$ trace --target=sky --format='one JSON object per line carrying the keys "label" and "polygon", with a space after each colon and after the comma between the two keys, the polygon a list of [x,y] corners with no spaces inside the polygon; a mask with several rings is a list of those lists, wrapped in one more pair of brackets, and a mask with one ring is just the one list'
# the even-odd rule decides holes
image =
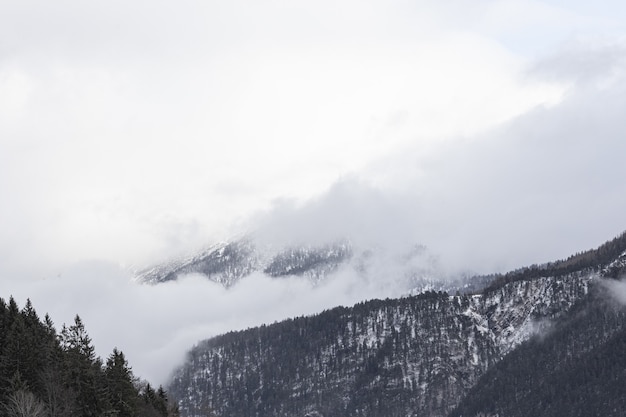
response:
{"label": "sky", "polygon": [[128,272],[252,230],[279,241],[321,241],[346,236],[364,244],[425,245],[447,272],[496,272],[557,259],[594,247],[626,230],[626,163],[626,117],[626,6],[619,2],[501,0],[403,1],[164,1],[25,1],[0,4],[0,296],[14,295],[22,305],[29,296],[40,313],[48,311],[59,325],[81,314],[101,356],[117,346],[124,350],[139,375],[164,382],[175,361],[197,340],[210,335],[376,296],[395,295],[385,280],[360,286],[351,275],[319,289],[291,279],[276,283],[259,276],[227,291],[194,276],[159,288],[132,283]]}

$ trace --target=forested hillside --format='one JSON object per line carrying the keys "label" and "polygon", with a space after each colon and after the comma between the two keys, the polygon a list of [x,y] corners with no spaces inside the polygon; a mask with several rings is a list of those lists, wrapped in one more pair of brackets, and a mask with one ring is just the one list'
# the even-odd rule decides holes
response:
{"label": "forested hillside", "polygon": [[77,315],[71,327],[64,326],[58,334],[48,314],[42,322],[29,300],[21,311],[14,299],[10,298],[8,304],[0,297],[0,415],[10,417],[65,417],[74,416],[85,417],[108,416],[131,417],[174,417],[178,415],[177,407],[170,403],[162,387],[156,389],[136,378],[122,352],[115,349],[105,361],[96,356],[94,347],[81,319]]}
{"label": "forested hillside", "polygon": [[625,272],[626,264],[626,258],[623,256],[626,251],[626,231],[615,238],[606,242],[597,248],[581,252],[571,256],[566,259],[539,265],[533,265],[503,274],[497,274],[485,277],[490,279],[491,283],[483,291],[488,292],[494,289],[515,281],[534,279],[546,276],[564,276],[575,272],[582,273],[593,271],[602,271],[603,275],[609,277],[616,278]]}
{"label": "forested hillside", "polygon": [[589,283],[596,278],[596,274],[572,274],[562,277],[544,277],[537,279],[511,282],[486,294],[452,296],[442,292],[430,292],[406,298],[368,301],[349,308],[336,308],[315,316],[299,318],[240,332],[231,333],[204,341],[191,351],[186,365],[178,371],[170,387],[171,394],[180,402],[181,415],[191,417],[207,415],[210,411],[221,417],[248,416],[366,416],[371,417],[418,416],[445,417],[484,373],[505,355],[542,328],[544,321],[563,314],[587,293]]}

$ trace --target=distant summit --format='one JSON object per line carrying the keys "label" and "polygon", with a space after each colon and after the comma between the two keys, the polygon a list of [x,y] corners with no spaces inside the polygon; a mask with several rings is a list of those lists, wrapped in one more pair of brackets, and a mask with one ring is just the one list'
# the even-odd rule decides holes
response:
{"label": "distant summit", "polygon": [[223,285],[229,287],[255,272],[262,273],[275,278],[291,275],[304,277],[314,282],[319,282],[337,269],[340,265],[349,261],[353,254],[351,245],[349,241],[341,241],[319,246],[294,246],[278,249],[267,246],[261,247],[251,236],[228,242],[216,244],[203,251],[184,259],[170,261],[139,272],[136,276],[136,280],[151,284],[156,284],[177,279],[180,275],[193,274],[203,274],[210,280]]}
{"label": "distant summit", "polygon": [[312,245],[302,244],[277,247],[269,244],[260,243],[252,237],[245,237],[231,241],[217,244],[186,258],[166,262],[141,271],[134,276],[137,281],[149,284],[157,284],[174,280],[188,274],[202,274],[208,279],[229,288],[241,280],[256,273],[279,279],[289,276],[296,276],[318,285],[338,273],[352,273],[364,280],[385,280],[398,287],[399,293],[411,294],[431,290],[437,291],[466,292],[478,290],[491,282],[493,277],[459,278],[451,278],[444,276],[436,258],[423,245],[415,245],[402,251],[393,250],[380,246],[369,248],[358,247],[348,239],[338,240],[324,244]]}

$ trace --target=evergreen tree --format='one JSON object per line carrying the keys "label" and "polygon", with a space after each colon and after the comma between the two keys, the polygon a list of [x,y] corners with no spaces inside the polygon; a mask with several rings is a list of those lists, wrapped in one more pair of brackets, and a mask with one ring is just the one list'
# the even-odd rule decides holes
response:
{"label": "evergreen tree", "polygon": [[106,385],[104,381],[101,361],[95,356],[95,349],[89,337],[79,316],[77,314],[73,325],[68,328],[64,326],[61,335],[61,341],[65,354],[66,363],[65,364],[66,376],[69,388],[77,394],[77,409],[81,416],[85,417],[98,416],[108,408],[107,403],[108,397]]}
{"label": "evergreen tree", "polygon": [[22,372],[26,366],[25,361],[25,353],[27,334],[23,319],[21,315],[17,314],[8,323],[5,342],[0,359],[0,393],[8,396],[14,391],[12,386],[14,379],[18,377],[22,381]]}
{"label": "evergreen tree", "polygon": [[138,393],[133,384],[133,377],[131,369],[128,364],[123,353],[115,348],[107,360],[105,374],[108,386],[109,402],[111,409],[111,414],[121,417],[131,417],[135,415],[137,406],[136,402]]}
{"label": "evergreen tree", "polygon": [[61,341],[63,349],[67,352],[81,357],[85,360],[92,363],[96,360],[95,349],[92,344],[92,342],[86,331],[79,315],[75,315],[74,324],[68,328],[64,324],[61,336]]}
{"label": "evergreen tree", "polygon": [[[85,417],[97,416],[144,417],[162,417],[168,415],[166,392],[161,388],[156,392],[151,388],[147,390],[147,396],[141,395],[135,387],[131,369],[122,352],[115,349],[104,367],[102,361],[96,356],[94,347],[81,319],[77,315],[72,326],[63,326],[63,330],[58,335],[50,317],[46,315],[42,323],[29,299],[21,312],[12,296],[7,304],[0,297],[0,416],[15,417]],[[177,417],[176,408],[172,407],[169,415]],[[139,410],[138,405],[146,403],[146,408]]]}

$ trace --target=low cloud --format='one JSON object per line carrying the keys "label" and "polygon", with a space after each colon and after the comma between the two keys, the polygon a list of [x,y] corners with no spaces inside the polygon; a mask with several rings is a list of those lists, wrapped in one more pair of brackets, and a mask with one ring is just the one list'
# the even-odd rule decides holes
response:
{"label": "low cloud", "polygon": [[[364,244],[402,248],[417,244],[427,246],[451,274],[469,270],[479,273],[502,272],[525,265],[552,261],[599,245],[626,230],[626,191],[623,184],[626,173],[623,157],[626,153],[626,122],[620,109],[626,108],[626,49],[622,43],[567,45],[567,59],[562,59],[563,51],[543,60],[528,73],[541,79],[557,75],[562,80],[575,80],[559,104],[538,107],[490,130],[474,136],[451,138],[426,149],[418,138],[399,152],[385,155],[356,174],[339,180],[325,193],[305,202],[278,200],[272,209],[258,215],[251,224],[270,241],[326,241],[339,238],[349,238]],[[608,66],[576,66],[567,69],[567,76],[561,74],[569,59],[593,61],[599,55]]]}
{"label": "low cloud", "polygon": [[[267,242],[283,245],[293,243],[323,243],[340,238],[352,239],[360,248],[381,247],[385,255],[374,260],[366,276],[346,267],[318,287],[298,278],[271,279],[259,273],[250,276],[228,290],[199,276],[186,276],[178,281],[152,286],[133,283],[125,270],[106,262],[85,262],[66,269],[59,276],[33,280],[5,280],[0,285],[0,293],[6,297],[12,293],[22,304],[29,296],[40,314],[49,312],[58,325],[71,322],[76,312],[82,316],[100,355],[107,356],[115,345],[126,353],[137,374],[156,383],[166,383],[169,373],[184,359],[184,353],[200,340],[228,331],[320,311],[338,305],[350,305],[367,298],[399,296],[404,288],[396,281],[403,271],[392,269],[402,251],[423,243],[447,275],[462,271],[491,272],[558,259],[597,245],[625,230],[626,194],[624,190],[626,144],[623,140],[626,124],[619,110],[626,107],[625,82],[619,79],[608,89],[600,88],[571,93],[559,106],[537,109],[478,138],[447,145],[424,156],[409,149],[378,162],[358,176],[344,178],[318,197],[302,202],[284,200],[246,224]],[[417,268],[432,260],[427,257],[418,260]],[[620,284],[615,284],[615,294],[625,294]]]}
{"label": "low cloud", "polygon": [[365,248],[379,246],[385,247],[403,245],[406,249],[413,243],[419,243],[417,230],[413,230],[415,224],[412,200],[404,201],[405,195],[394,195],[387,191],[376,188],[357,178],[346,178],[337,182],[326,192],[316,198],[303,202],[284,200],[277,201],[270,210],[254,216],[248,223],[248,227],[261,242],[275,244],[280,246],[305,244],[320,245],[343,239],[349,239],[353,244]]}
{"label": "low cloud", "polygon": [[341,238],[349,238],[367,245],[406,247],[417,244],[428,247],[451,273],[468,270],[480,273],[500,272],[526,265],[551,261],[597,246],[626,230],[626,194],[623,183],[626,172],[622,159],[626,152],[626,143],[623,139],[626,123],[620,110],[626,106],[626,77],[614,77],[613,73],[596,76],[610,83],[592,88],[573,88],[559,105],[541,107],[481,135],[449,141],[425,153],[418,143],[372,164],[358,175],[340,180],[325,193],[306,202],[278,201],[271,210],[257,216],[252,223],[269,241],[325,241]]}
{"label": "low cloud", "polygon": [[185,353],[200,340],[229,331],[242,329],[301,315],[309,315],[340,305],[352,305],[357,302],[376,297],[398,297],[405,288],[391,270],[381,275],[375,265],[371,267],[372,275],[359,274],[350,266],[345,266],[324,282],[316,285],[300,277],[271,278],[261,273],[255,273],[245,278],[229,289],[208,280],[205,276],[197,274],[182,276],[177,280],[157,285],[148,285],[132,282],[128,273],[113,264],[93,261],[81,263],[70,268],[59,276],[41,281],[0,283],[0,293],[12,294],[22,306],[29,297],[40,316],[48,312],[60,331],[62,323],[71,324],[76,313],[81,316],[100,356],[106,358],[115,347],[124,351],[136,375],[155,383],[167,383],[169,374],[183,361]]}
{"label": "low cloud", "polygon": [[621,304],[626,306],[626,283],[623,279],[626,277],[622,277],[621,280],[617,280],[609,279],[601,281],[603,285],[607,290],[609,295],[615,300]]}
{"label": "low cloud", "polygon": [[[130,14],[77,9],[77,20],[49,5],[72,24],[51,36],[40,28],[52,23],[45,8],[32,18],[31,9],[16,4],[14,14],[3,14],[0,32],[17,30],[10,60],[0,61],[0,109],[7,118],[0,121],[0,179],[2,231],[0,238],[0,295],[14,295],[22,305],[29,296],[40,315],[48,311],[59,326],[80,313],[102,357],[116,346],[125,352],[138,375],[160,383],[195,342],[213,335],[375,297],[397,296],[401,288],[394,280],[402,274],[391,266],[405,250],[424,244],[447,276],[467,270],[488,273],[554,260],[596,246],[626,230],[625,142],[626,66],[624,43],[571,45],[536,64],[524,75],[534,83],[517,80],[520,60],[491,39],[476,34],[440,33],[431,27],[438,5],[425,14],[398,1],[391,17],[378,21],[379,8],[362,9],[356,27],[335,19],[319,44],[319,22],[334,14],[311,3],[321,20],[312,19],[308,9],[296,9],[298,20],[265,8],[260,19],[252,2],[225,8],[190,2],[175,27],[165,23],[176,16],[163,7],[147,10],[132,2]],[[155,286],[133,284],[128,273],[111,262],[75,262],[90,257],[129,263],[197,245],[223,224],[262,207],[275,195],[287,195],[244,225],[266,242],[281,245],[301,243],[316,244],[347,238],[361,248],[382,247],[386,255],[373,260],[367,276],[347,267],[319,287],[297,278],[272,279],[256,273],[228,290],[197,275]],[[86,20],[124,29],[106,38],[107,29],[97,28],[79,36]],[[466,21],[456,5],[443,10]],[[293,22],[304,23],[292,41]],[[352,7],[340,15],[354,17]],[[182,29],[159,32],[157,27]]]}

